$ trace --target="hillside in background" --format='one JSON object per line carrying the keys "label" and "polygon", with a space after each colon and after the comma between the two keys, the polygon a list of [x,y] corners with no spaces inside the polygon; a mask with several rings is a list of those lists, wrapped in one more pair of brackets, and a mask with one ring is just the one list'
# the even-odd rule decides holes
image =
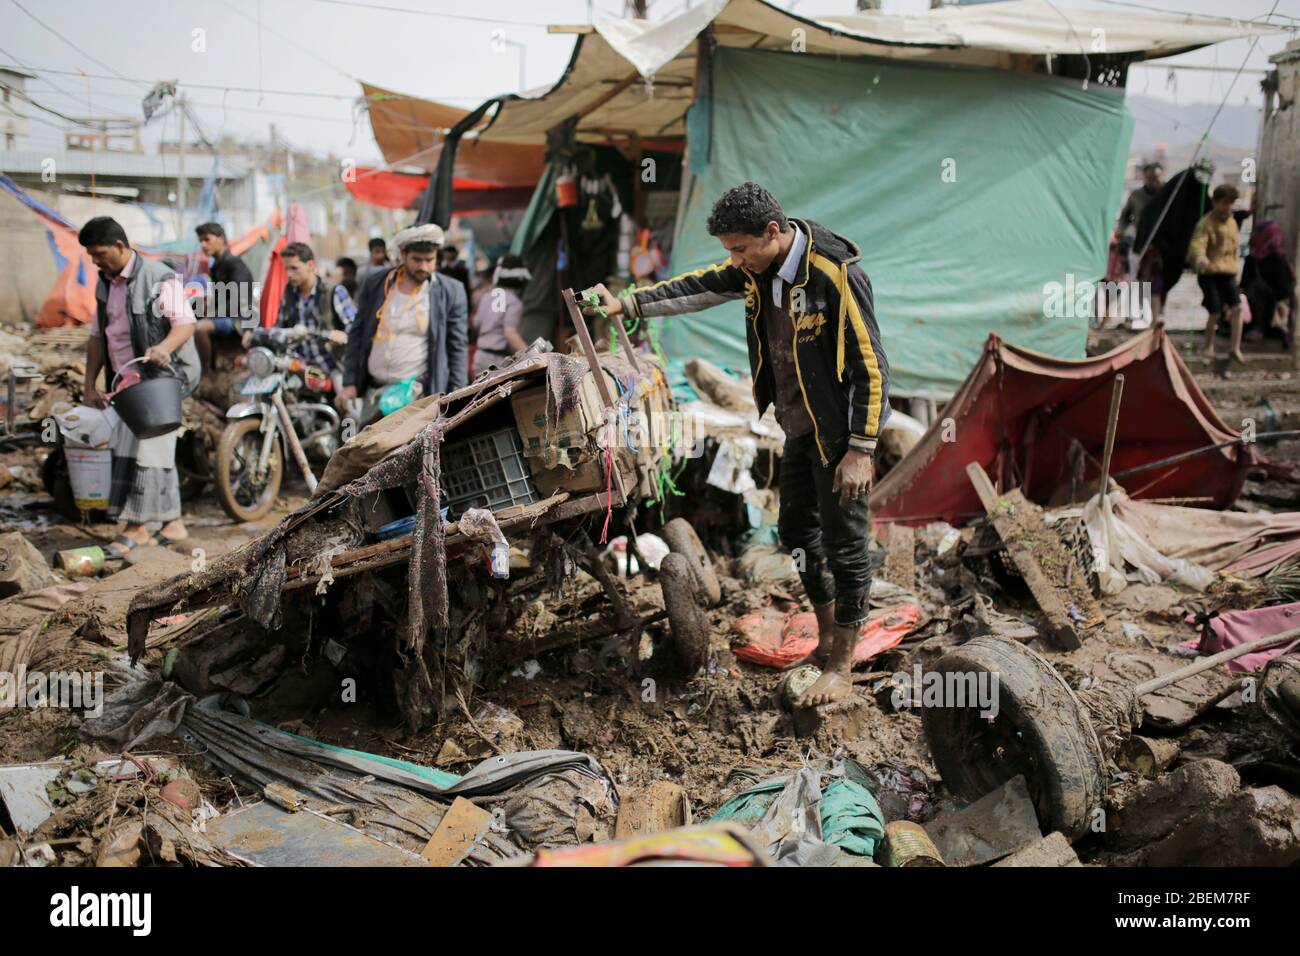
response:
{"label": "hillside in background", "polygon": [[[1163,145],[1171,157],[1182,153],[1189,154],[1214,115],[1217,103],[1193,103],[1177,105],[1168,101],[1129,93],[1125,102],[1136,120],[1131,152],[1135,154],[1150,154]],[[1257,146],[1262,110],[1258,105],[1230,104],[1224,107],[1214,124],[1210,140],[1219,147],[1232,152],[1253,151]]]}

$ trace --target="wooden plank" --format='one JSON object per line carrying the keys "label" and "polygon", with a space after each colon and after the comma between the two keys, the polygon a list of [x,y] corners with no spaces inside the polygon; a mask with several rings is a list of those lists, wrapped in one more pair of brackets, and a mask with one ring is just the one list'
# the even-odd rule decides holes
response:
{"label": "wooden plank", "polygon": [[[412,535],[407,535],[399,538],[336,555],[331,563],[334,579],[338,579],[399,564],[409,560]],[[604,493],[595,493],[569,501],[569,492],[562,492],[526,508],[532,509],[507,520],[497,520],[502,532],[509,532],[542,519],[549,523],[607,508]],[[320,575],[304,575],[302,565],[289,569],[282,594],[313,585],[319,581]],[[458,533],[447,535],[446,546],[448,551],[467,543],[469,539]],[[616,494],[616,507],[624,503]],[[537,509],[541,505],[546,505],[545,509]]]}
{"label": "wooden plank", "polygon": [[466,858],[476,845],[489,831],[493,818],[491,814],[464,798],[457,796],[420,854],[433,865],[447,867],[456,866]]}
{"label": "wooden plank", "polygon": [[[572,289],[562,289],[562,295],[581,345],[587,359],[605,409],[616,409],[616,403],[610,390],[605,372],[600,364],[588,326]],[[622,472],[616,463],[612,470],[611,481],[612,494],[606,506],[620,506],[626,502],[627,493]]]}
{"label": "wooden plank", "polygon": [[641,78],[639,72],[633,71],[632,73],[614,83],[612,87],[590,104],[579,110],[576,115],[580,119],[584,118],[604,106]]}
{"label": "wooden plank", "polygon": [[667,781],[657,781],[642,789],[634,789],[626,793],[620,805],[615,827],[614,839],[637,837],[690,825],[692,821],[690,802],[685,791],[680,785]]}
{"label": "wooden plank", "polygon": [[589,329],[572,289],[561,290],[563,298],[596,384],[605,408],[613,408],[615,404],[604,373],[599,361]]}
{"label": "wooden plank", "polygon": [[440,406],[445,409],[451,404],[498,386],[535,371],[545,370],[549,360],[544,354],[523,361],[502,371],[491,379],[483,382],[472,383],[445,395],[439,401]]}
{"label": "wooden plank", "polygon": [[990,515],[997,506],[998,495],[989,477],[981,465],[977,462],[969,462],[966,468],[969,477],[986,513]]}
{"label": "wooden plank", "polygon": [[1043,524],[1041,519],[1017,489],[999,499],[988,476],[978,461],[967,464],[967,472],[991,522],[1001,538],[1011,559],[1047,620],[1045,638],[1057,649],[1072,650],[1083,645],[1073,620],[1067,610],[1067,601],[1045,574],[1030,544],[1025,538],[1023,524],[1029,522],[1041,525],[1041,540],[1053,539],[1064,550],[1054,532]]}
{"label": "wooden plank", "polygon": [[910,591],[915,590],[915,533],[912,527],[900,524],[893,524],[889,526],[886,557],[881,576],[884,580]]}
{"label": "wooden plank", "polygon": [[629,362],[632,366],[635,373],[639,376],[644,373],[642,367],[632,343],[620,316],[613,322],[620,345],[627,353]]}
{"label": "wooden plank", "polygon": [[[626,622],[599,620],[576,628],[571,621],[563,622],[546,635],[503,646],[502,666],[509,667],[558,649],[605,637],[628,629]],[[668,611],[658,611],[641,617],[634,626],[642,628],[665,619]]]}

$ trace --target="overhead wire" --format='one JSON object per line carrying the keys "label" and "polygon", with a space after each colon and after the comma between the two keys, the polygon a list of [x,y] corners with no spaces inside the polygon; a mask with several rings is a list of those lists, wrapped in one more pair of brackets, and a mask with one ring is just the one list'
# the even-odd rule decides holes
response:
{"label": "overhead wire", "polygon": [[550,26],[550,23],[523,21],[514,19],[446,13],[441,11],[424,10],[374,3],[360,2],[360,0],[313,0],[315,2],[338,6],[359,8],[380,12],[393,12],[445,19],[517,26],[544,29]]}
{"label": "overhead wire", "polygon": [[[194,89],[291,96],[352,101],[358,98],[353,94],[324,93],[320,91],[269,89],[262,89],[251,87],[199,83],[186,81],[182,84],[178,79],[178,84]],[[34,66],[29,66],[22,69],[38,74],[63,75],[132,83],[151,89],[157,80],[89,73],[77,70],[64,70]],[[477,104],[483,101],[482,96],[435,95],[434,98],[440,101],[458,100]]]}
{"label": "overhead wire", "polygon": [[113,73],[122,76],[114,67],[88,53],[70,39],[29,11],[17,0],[9,0],[13,5],[44,29],[59,39],[88,60]]}
{"label": "overhead wire", "polygon": [[[1259,36],[1255,36],[1227,90],[1197,143],[1188,164],[1189,169],[1194,167],[1215,123],[1225,107],[1237,81],[1258,44]],[[1150,232],[1144,245],[1141,250],[1135,250],[1134,254],[1139,260],[1150,246],[1172,205],[1179,190],[1172,190]],[[1271,16],[1280,1],[1276,0],[1267,16]]]}

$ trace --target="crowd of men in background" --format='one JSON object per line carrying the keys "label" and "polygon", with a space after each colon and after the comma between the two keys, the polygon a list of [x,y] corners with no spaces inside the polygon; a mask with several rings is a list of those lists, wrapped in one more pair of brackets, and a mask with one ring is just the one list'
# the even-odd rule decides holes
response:
{"label": "crowd of men in background", "polygon": [[[1206,315],[1202,351],[1210,358],[1216,357],[1216,336],[1225,328],[1229,336],[1229,357],[1242,364],[1249,361],[1241,349],[1243,338],[1258,340],[1270,336],[1281,339],[1284,348],[1290,349],[1294,335],[1296,276],[1285,251],[1281,226],[1254,209],[1235,208],[1241,195],[1235,186],[1224,182],[1211,191],[1188,169],[1166,185],[1162,163],[1149,161],[1142,166],[1143,183],[1127,197],[1116,226],[1108,279],[1125,278],[1146,284],[1150,290],[1148,321],[1159,321],[1168,291],[1184,265],[1195,273]],[[1253,221],[1245,257],[1240,246],[1241,225],[1248,217]]]}
{"label": "crowd of men in background", "polygon": [[[292,242],[278,253],[287,280],[273,327],[284,329],[301,328],[317,333],[293,345],[300,357],[331,376],[339,403],[412,378],[419,382],[418,392],[450,384],[466,384],[460,369],[478,374],[523,347],[518,328],[523,309],[520,294],[529,274],[517,256],[504,256],[497,266],[492,286],[504,290],[471,317],[469,306],[473,300],[469,268],[456,246],[444,243],[441,228],[419,225],[396,236],[397,260],[389,259],[389,242],[378,236],[368,242],[368,259],[360,267],[352,257],[338,257],[327,277],[322,274],[310,245]],[[210,259],[207,293],[196,304],[195,344],[205,373],[216,368],[218,346],[251,345],[250,330],[260,325],[258,297],[252,271],[231,249],[224,229],[218,223],[204,223],[195,229],[202,251]],[[470,361],[465,350],[470,338],[482,337],[483,353]],[[348,336],[359,317],[365,339]]]}
{"label": "crowd of men in background", "polygon": [[[389,260],[387,241],[378,237],[369,240],[369,260],[360,268],[351,257],[338,258],[328,279],[322,275],[311,246],[301,242],[288,243],[278,254],[286,281],[272,327],[313,333],[293,339],[296,355],[330,377],[337,405],[352,412],[360,398],[363,423],[376,417],[381,393],[399,386],[408,397],[452,391],[467,384],[470,377],[497,365],[523,346],[518,330],[523,308],[519,294],[529,275],[518,257],[504,256],[496,269],[494,295],[482,295],[474,321],[470,317],[470,275],[456,247],[445,244],[442,228],[431,224],[408,227],[393,238],[397,261]],[[113,474],[108,514],[126,525],[109,548],[109,557],[124,558],[136,546],[185,540],[175,456],[176,433],[140,439],[109,408],[111,398],[140,381],[169,373],[182,379],[182,395],[190,395],[218,366],[219,352],[247,349],[261,325],[259,293],[251,269],[231,248],[224,228],[214,221],[198,225],[195,233],[208,264],[206,295],[188,300],[179,274],[166,261],[137,253],[120,223],[109,217],[97,217],[84,225],[78,238],[99,271],[96,316],[88,339],[83,403],[106,410],[113,424]],[[471,362],[470,336],[478,328],[484,352]]]}

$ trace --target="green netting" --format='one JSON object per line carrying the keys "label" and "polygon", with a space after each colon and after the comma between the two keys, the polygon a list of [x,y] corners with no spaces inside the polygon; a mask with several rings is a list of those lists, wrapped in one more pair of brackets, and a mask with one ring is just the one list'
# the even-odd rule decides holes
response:
{"label": "green netting", "polygon": [[[1132,124],[1120,91],[1052,78],[984,69],[900,64],[895,61],[853,60],[719,48],[713,62],[713,120],[709,162],[692,181],[673,249],[674,274],[722,260],[726,253],[704,227],[712,202],[729,186],[752,178],[773,191],[789,214],[818,221],[861,245],[897,394],[949,395],[967,375],[990,331],[1011,342],[1060,357],[1083,358],[1088,316],[1045,317],[1045,283],[1100,279],[1104,275],[1109,232],[1119,199]],[[748,369],[741,304],[731,303],[704,313],[668,320],[661,341],[669,357],[702,356],[731,369]]]}

